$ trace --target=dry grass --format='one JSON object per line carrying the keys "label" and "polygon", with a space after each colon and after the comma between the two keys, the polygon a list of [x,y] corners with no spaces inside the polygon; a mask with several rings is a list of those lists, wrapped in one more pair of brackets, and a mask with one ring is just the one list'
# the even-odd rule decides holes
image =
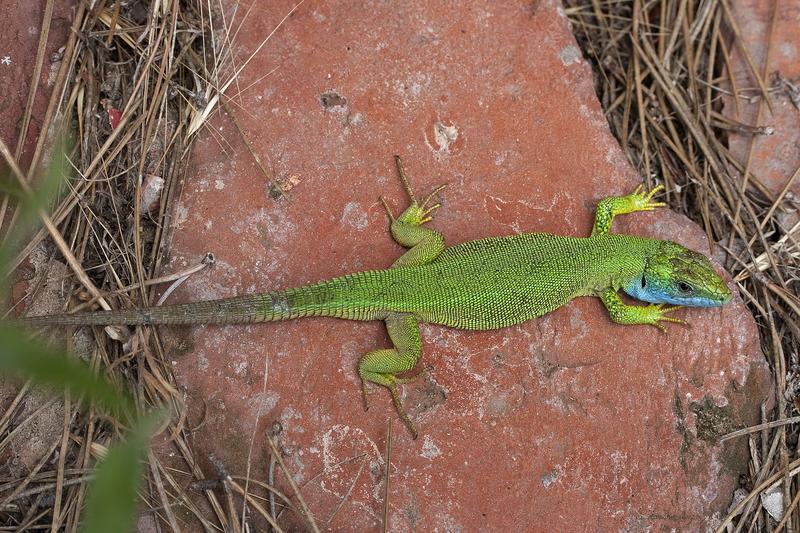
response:
{"label": "dry grass", "polygon": [[[671,207],[689,216],[703,227],[710,239],[728,252],[726,263],[760,328],[763,350],[775,374],[776,408],[763,415],[764,425],[740,432],[731,438],[749,438],[751,459],[749,479],[738,496],[742,498],[720,525],[720,530],[797,530],[800,525],[797,503],[800,499],[797,475],[798,419],[787,418],[796,410],[796,384],[787,382],[787,375],[798,367],[800,301],[796,295],[796,275],[800,253],[795,239],[799,225],[784,227],[776,213],[795,213],[796,209],[786,197],[788,187],[775,196],[750,170],[751,148],[747,161],[737,161],[727,147],[726,136],[731,129],[754,137],[768,132],[758,124],[744,125],[722,115],[723,95],[730,95],[738,111],[739,99],[760,96],[759,121],[763,110],[771,109],[771,92],[764,66],[756,65],[744,45],[727,1],[690,0],[686,2],[598,1],[567,0],[567,12],[586,57],[591,58],[596,76],[596,88],[612,130],[626,151],[630,161],[649,181],[657,177],[665,183]],[[759,497],[764,490],[776,484],[782,488],[784,499],[792,508],[777,525],[761,507]],[[730,76],[733,47],[740,51],[757,83],[755,87],[740,87]]]}
{"label": "dry grass", "polygon": [[[62,292],[57,307],[81,308],[154,304],[154,285],[172,282],[167,293],[208,261],[175,276],[158,279],[171,204],[194,136],[227,100],[221,97],[247,63],[232,69],[228,43],[247,13],[226,12],[210,2],[169,0],[120,2],[101,0],[90,10],[80,1],[52,94],[31,166],[23,170],[17,165],[22,143],[13,151],[0,141],[0,153],[23,188],[47,166],[48,150],[64,132],[75,140],[69,158],[73,172],[48,215],[40,214],[45,227],[28,240],[11,265],[48,273],[60,264],[62,278],[38,276],[24,305],[31,305],[53,282]],[[279,532],[274,515],[287,509],[311,530],[318,530],[294,485],[292,497],[282,494],[266,483],[247,478],[241,484],[214,458],[197,458],[192,447],[181,396],[155,331],[139,328],[133,333],[121,328],[97,328],[81,351],[90,364],[131,389],[141,407],[166,406],[174,413],[173,421],[164,431],[159,453],[150,452],[143,489],[142,524],[172,530],[243,531],[256,522],[268,522]],[[19,407],[34,402],[29,385],[11,394],[8,408],[0,417],[0,433],[13,435],[23,428],[42,422],[36,416],[60,403],[61,423],[37,436],[46,442],[41,456],[26,468],[0,468],[0,523],[15,529],[76,531],[94,462],[120,434],[116,423],[92,410],[79,409],[74,397],[50,402],[24,417]],[[1,232],[17,223],[16,206],[4,199],[0,205]],[[23,116],[21,139],[25,139],[32,112],[33,93]],[[42,32],[35,72],[42,70],[47,33]],[[52,23],[52,0],[44,10],[44,29]],[[166,464],[161,460],[171,453],[178,459]],[[280,470],[291,481],[278,455]],[[200,463],[214,466],[204,473]],[[10,436],[0,446],[7,449]]]}

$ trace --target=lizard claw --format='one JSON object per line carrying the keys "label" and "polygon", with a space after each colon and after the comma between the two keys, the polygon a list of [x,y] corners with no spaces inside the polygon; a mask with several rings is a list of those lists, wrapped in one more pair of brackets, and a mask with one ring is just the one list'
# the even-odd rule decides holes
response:
{"label": "lizard claw", "polygon": [[440,192],[448,186],[448,184],[443,184],[436,187],[428,194],[420,205],[421,208],[425,210],[425,214],[431,212],[441,206],[438,202],[426,210],[425,209],[427,205],[430,201],[436,194]]}
{"label": "lizard claw", "polygon": [[389,218],[391,223],[395,222],[396,219],[393,213],[386,200],[383,196],[380,196],[379,199],[383,205],[384,208]]}

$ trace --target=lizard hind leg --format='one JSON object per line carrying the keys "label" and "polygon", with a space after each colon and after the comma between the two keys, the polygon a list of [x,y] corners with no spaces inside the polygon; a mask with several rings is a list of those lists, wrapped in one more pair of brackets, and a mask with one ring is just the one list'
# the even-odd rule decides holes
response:
{"label": "lizard hind leg", "polygon": [[405,175],[400,157],[395,155],[398,173],[411,203],[398,218],[394,216],[383,198],[381,198],[391,221],[391,233],[395,241],[410,249],[394,263],[392,267],[419,265],[431,262],[444,250],[444,240],[441,233],[423,226],[432,219],[432,213],[441,206],[438,202],[431,204],[432,200],[446,185],[437,186],[420,204],[416,198]]}
{"label": "lizard hind leg", "polygon": [[388,332],[394,348],[376,350],[365,354],[359,362],[358,369],[359,375],[362,381],[362,390],[365,410],[368,406],[367,401],[367,383],[371,382],[387,388],[391,395],[394,406],[399,416],[408,429],[414,439],[418,438],[415,426],[406,413],[401,403],[396,384],[406,383],[412,379],[398,377],[397,375],[413,369],[420,357],[422,352],[421,341],[418,324],[416,318],[409,314],[392,314],[385,320]]}

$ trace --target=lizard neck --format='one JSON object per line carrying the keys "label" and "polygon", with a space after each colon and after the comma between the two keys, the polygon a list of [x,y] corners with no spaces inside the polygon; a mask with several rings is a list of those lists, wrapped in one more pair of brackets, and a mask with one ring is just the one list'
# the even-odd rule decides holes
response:
{"label": "lizard neck", "polygon": [[632,293],[642,276],[648,257],[657,252],[662,241],[655,239],[631,235],[619,234],[606,234],[586,238],[593,256],[587,266],[588,273],[587,294],[598,294],[611,287],[617,290],[621,289],[635,297]]}

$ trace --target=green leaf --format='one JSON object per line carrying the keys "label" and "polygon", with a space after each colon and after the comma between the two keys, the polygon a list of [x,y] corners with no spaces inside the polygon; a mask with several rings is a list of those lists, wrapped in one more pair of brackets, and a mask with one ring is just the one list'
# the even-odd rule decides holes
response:
{"label": "green leaf", "polygon": [[137,507],[137,490],[141,482],[142,465],[150,438],[165,416],[163,412],[157,411],[142,418],[127,435],[127,440],[111,447],[106,457],[96,468],[96,475],[88,491],[86,505],[83,515],[82,533],[133,532]]}
{"label": "green leaf", "polygon": [[0,324],[0,373],[7,374],[42,385],[57,391],[69,390],[75,397],[83,397],[87,400],[94,402],[106,412],[124,421],[133,416],[136,411],[133,399],[106,380],[94,374],[90,368],[79,360],[28,338],[24,332],[12,326]]}
{"label": "green leaf", "polygon": [[51,158],[48,165],[40,179],[37,181],[30,197],[29,206],[33,210],[42,209],[46,209],[49,204],[57,197],[58,192],[65,180],[71,167],[67,154],[72,150],[72,142],[65,137],[58,140],[51,153]]}
{"label": "green leaf", "polygon": [[0,193],[7,194],[17,201],[26,195],[23,190],[16,180],[12,180],[10,172],[0,177]]}
{"label": "green leaf", "polygon": [[[14,250],[24,235],[35,227],[41,211],[45,209],[56,196],[69,167],[66,153],[69,143],[62,138],[53,149],[51,161],[39,180],[35,180],[31,185],[32,190],[29,194],[21,187],[17,178],[10,173],[0,180],[0,193],[4,193],[17,201],[17,221],[7,232],[3,237],[0,246],[0,281],[5,280],[8,275],[7,266]],[[0,283],[0,298],[4,293],[6,288],[4,283]]]}

